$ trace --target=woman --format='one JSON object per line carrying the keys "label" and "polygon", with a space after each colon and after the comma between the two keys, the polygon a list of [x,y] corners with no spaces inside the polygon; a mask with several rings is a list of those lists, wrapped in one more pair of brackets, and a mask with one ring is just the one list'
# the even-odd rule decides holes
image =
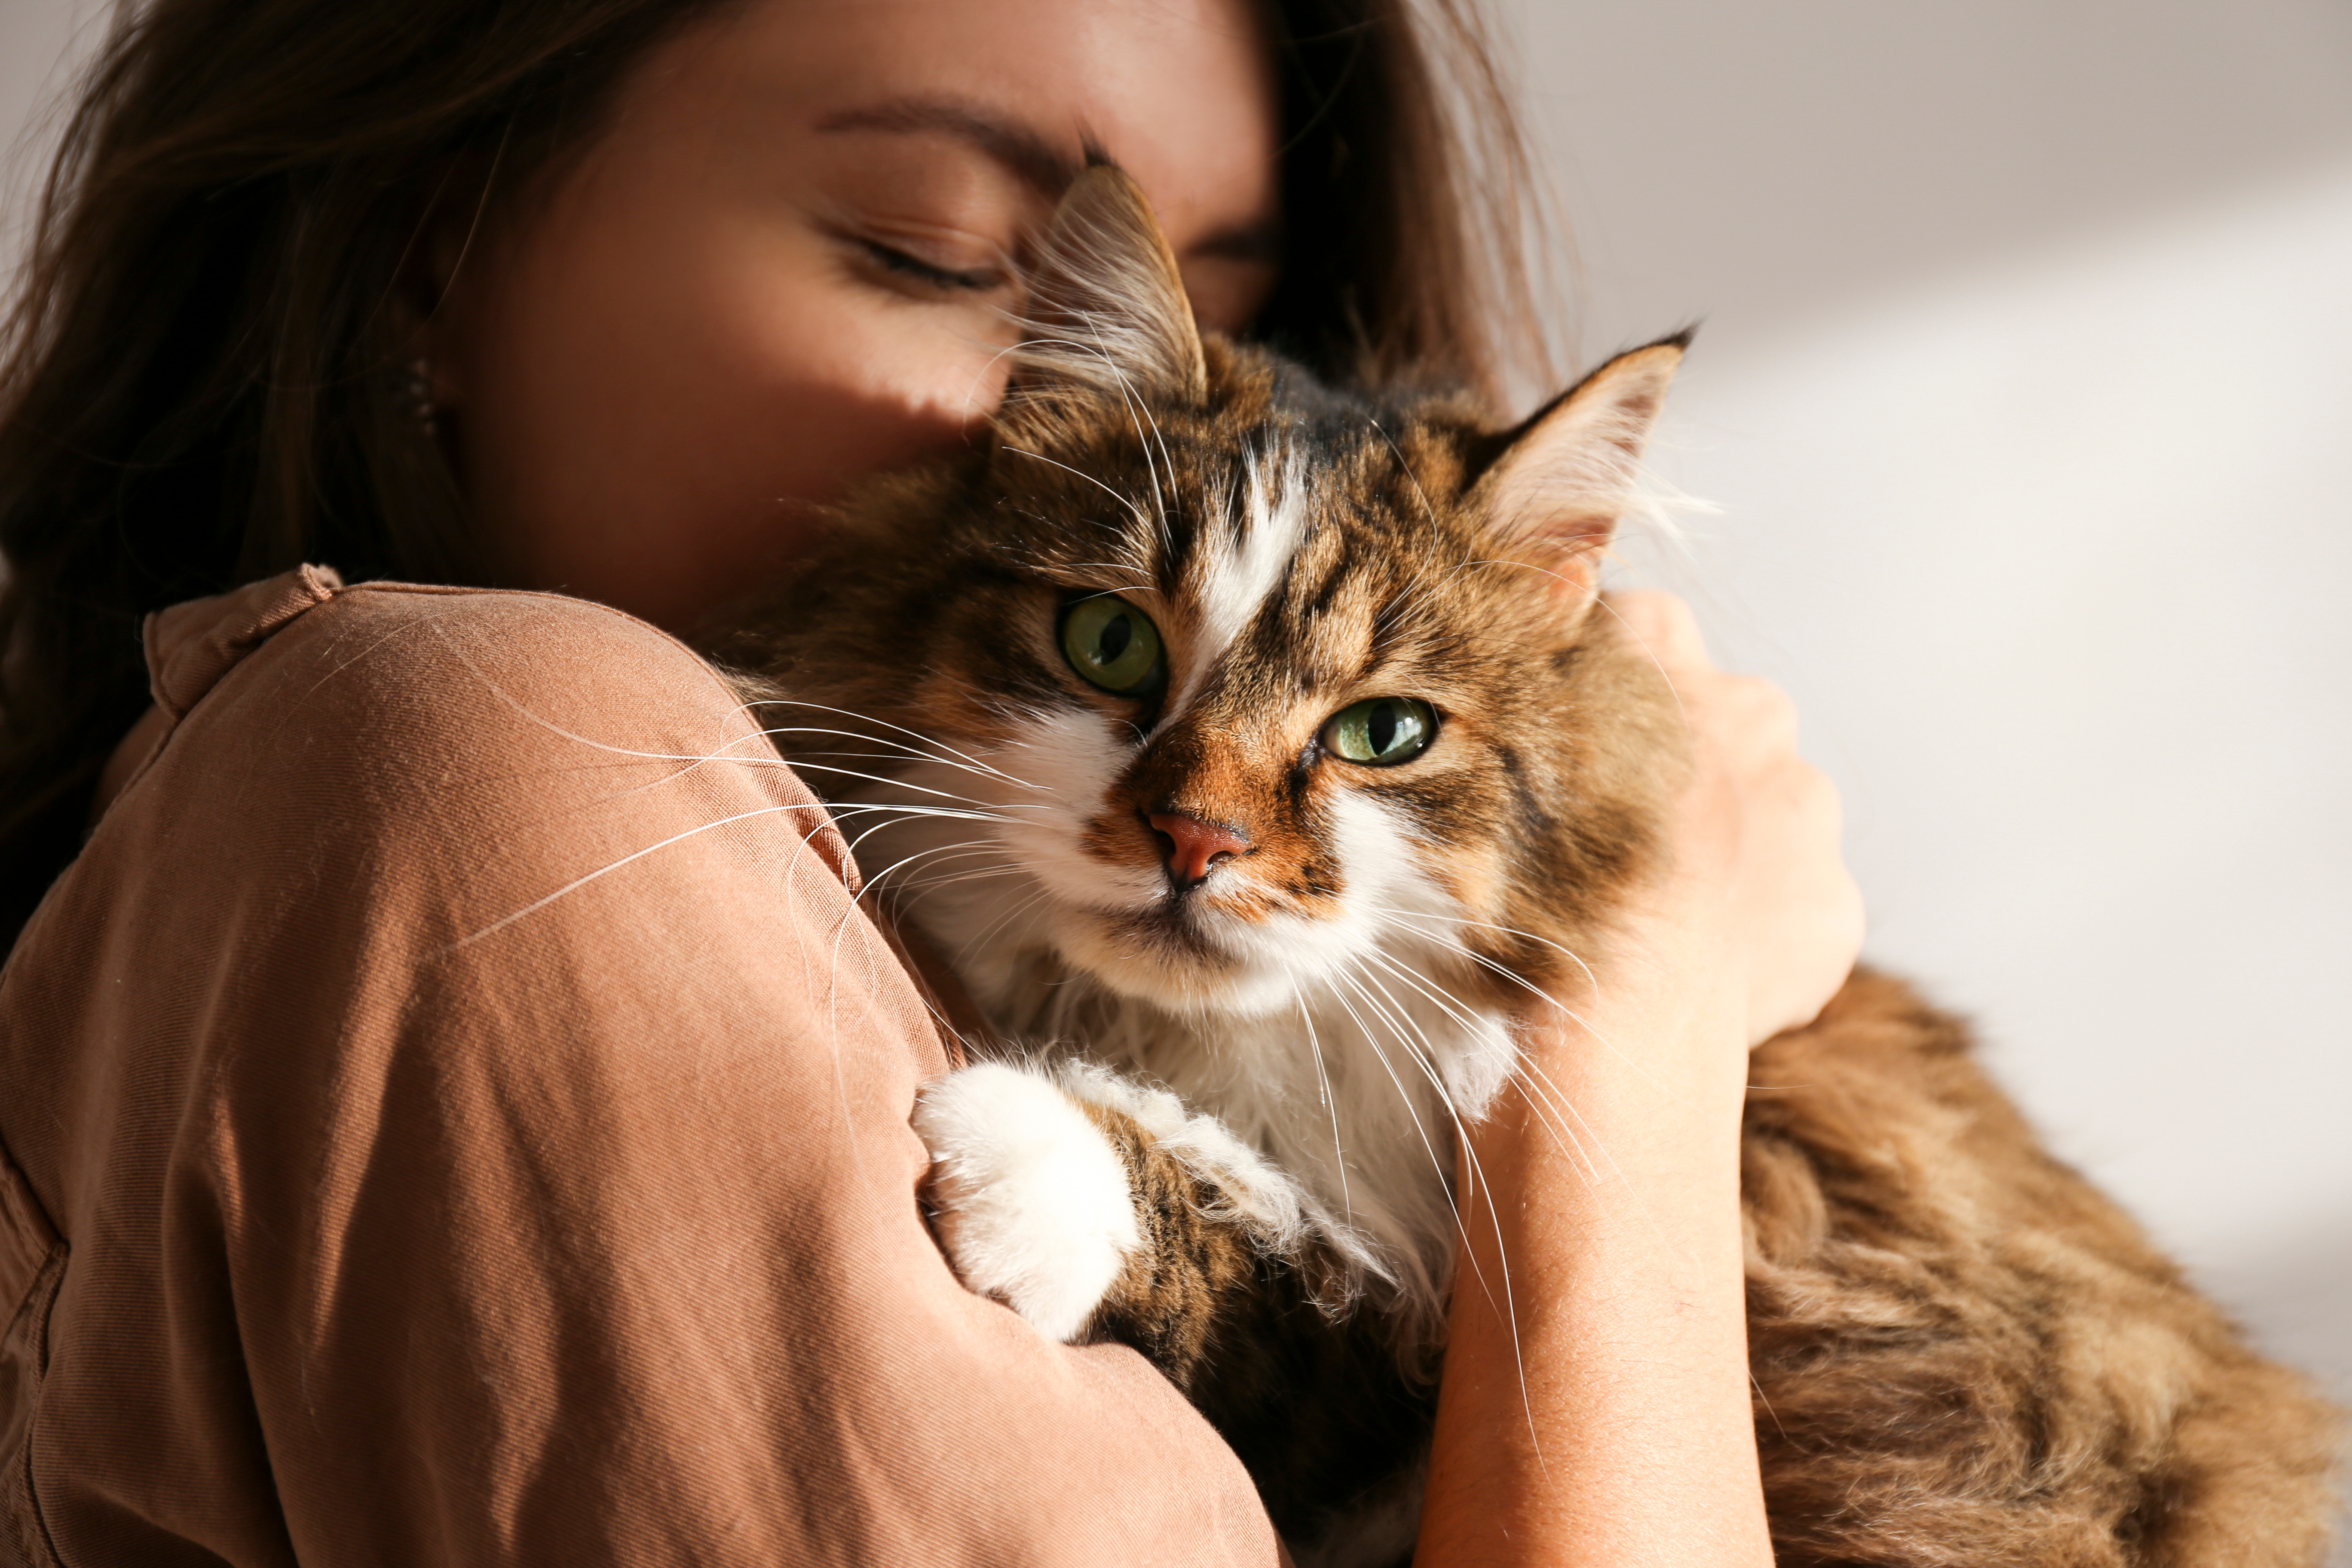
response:
{"label": "woman", "polygon": [[[679,644],[794,558],[820,506],[865,472],[952,446],[992,403],[1021,237],[1095,146],[1134,170],[1162,216],[1203,322],[1270,338],[1337,376],[1417,367],[1493,384],[1473,226],[1427,49],[1381,0],[678,0],[160,1],[117,36],[70,131],[20,322],[0,444],[0,545],[8,552],[5,888],[25,926],[0,988],[0,1291],[15,1320],[0,1355],[1,1539],[27,1562],[1272,1561],[1278,1550],[1232,1455],[1135,1356],[1051,1345],[956,1285],[922,1228],[908,1105],[946,1058],[917,989],[855,910],[844,848],[788,773],[692,760],[751,756],[750,727]],[[1456,1300],[1422,1541],[1425,1563],[1769,1562],[1744,1376],[1735,1144],[1746,1047],[1818,1009],[1853,959],[1860,922],[1825,784],[1797,760],[1778,696],[1711,670],[1678,606],[1622,606],[1679,682],[1701,764],[1675,823],[1674,868],[1628,913],[1585,1023],[1529,1032],[1532,1050],[1617,1160],[1598,1189],[1508,1109],[1473,1139],[1518,1289],[1516,1322],[1475,1290]],[[339,586],[304,560],[373,579],[554,590],[576,596]],[[810,973],[813,932],[850,956]]]}

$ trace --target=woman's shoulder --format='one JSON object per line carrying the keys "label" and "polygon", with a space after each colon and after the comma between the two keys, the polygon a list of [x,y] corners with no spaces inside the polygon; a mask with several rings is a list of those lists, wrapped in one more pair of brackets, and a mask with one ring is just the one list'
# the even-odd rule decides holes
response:
{"label": "woman's shoulder", "polygon": [[604,605],[550,594],[371,584],[343,586],[331,574],[308,569],[215,599],[175,607],[151,620],[146,639],[153,689],[169,728],[131,768],[100,829],[128,830],[133,821],[268,839],[311,854],[333,845],[424,854],[443,864],[551,860],[570,866],[591,840],[599,853],[627,855],[668,816],[678,831],[732,814],[766,813],[788,823],[845,877],[849,864],[814,797],[775,753],[756,721],[709,665],[663,631]]}
{"label": "woman's shoulder", "polygon": [[668,634],[609,606],[554,594],[384,583],[343,585],[331,572],[307,567],[217,598],[173,607],[150,620],[146,648],[158,700],[179,716],[224,689],[226,706],[245,706],[256,687],[323,716],[351,706],[376,717],[430,726],[469,724],[531,696],[610,707],[732,708],[732,698],[709,667]]}
{"label": "woman's shoulder", "polygon": [[144,638],[153,695],[173,723],[175,743],[234,743],[251,756],[302,765],[326,750],[365,749],[381,770],[437,765],[450,747],[473,755],[509,744],[579,743],[578,727],[668,730],[684,724],[704,747],[751,739],[756,731],[711,667],[663,631],[604,605],[552,594],[384,583],[345,585],[329,570],[308,567],[226,595],[174,606],[150,618]]}

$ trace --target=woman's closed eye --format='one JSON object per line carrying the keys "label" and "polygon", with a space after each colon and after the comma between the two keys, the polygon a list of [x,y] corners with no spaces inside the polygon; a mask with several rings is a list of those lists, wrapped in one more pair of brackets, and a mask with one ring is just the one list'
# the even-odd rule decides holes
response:
{"label": "woman's closed eye", "polygon": [[870,238],[859,238],[855,242],[864,252],[866,259],[889,286],[902,290],[933,294],[971,294],[990,292],[1005,287],[1010,279],[1004,268],[991,267],[958,268],[929,260],[900,247]]}

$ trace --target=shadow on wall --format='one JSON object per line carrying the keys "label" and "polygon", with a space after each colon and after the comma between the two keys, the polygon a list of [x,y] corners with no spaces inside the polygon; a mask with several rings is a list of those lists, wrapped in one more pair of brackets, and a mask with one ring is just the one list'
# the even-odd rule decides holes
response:
{"label": "shadow on wall", "polygon": [[1587,276],[1584,348],[1599,353],[1704,312],[1746,334],[1874,293],[2294,176],[2352,153],[2352,7],[2334,0],[1974,0],[1965,5],[1890,5],[1880,0],[1786,0],[1769,5],[1671,0],[1617,5],[1501,0],[1524,50],[1517,65],[1563,190]]}

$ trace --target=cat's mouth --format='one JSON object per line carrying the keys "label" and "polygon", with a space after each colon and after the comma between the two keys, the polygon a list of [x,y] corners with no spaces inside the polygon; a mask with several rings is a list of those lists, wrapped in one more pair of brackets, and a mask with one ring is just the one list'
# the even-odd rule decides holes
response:
{"label": "cat's mouth", "polygon": [[1192,899],[1179,897],[1148,910],[1118,913],[1106,917],[1120,929],[1120,934],[1149,956],[1189,963],[1232,968],[1239,960],[1210,933],[1216,917]]}
{"label": "cat's mouth", "polygon": [[1246,921],[1195,896],[1171,898],[1142,909],[1066,910],[1055,937],[1065,958],[1114,992],[1178,1012],[1209,1011],[1242,1015],[1262,1014],[1289,1004],[1296,995],[1298,969],[1255,922]]}

